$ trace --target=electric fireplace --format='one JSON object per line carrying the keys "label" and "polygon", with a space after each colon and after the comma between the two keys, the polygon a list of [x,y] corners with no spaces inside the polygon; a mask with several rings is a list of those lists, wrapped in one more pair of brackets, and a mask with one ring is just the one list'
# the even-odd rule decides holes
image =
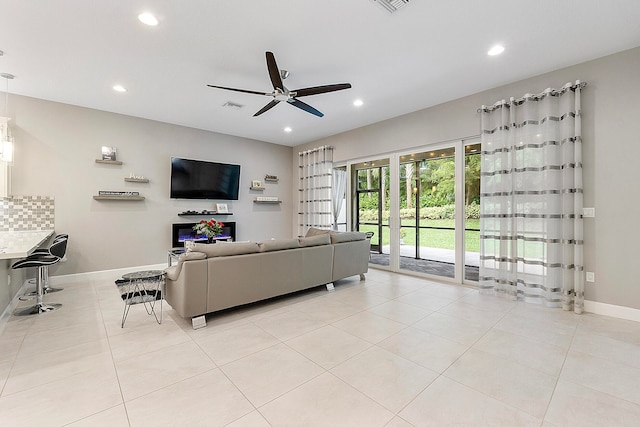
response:
{"label": "electric fireplace", "polygon": [[[190,240],[198,242],[207,242],[207,236],[198,234],[191,228],[197,224],[195,223],[176,223],[172,225],[172,248],[184,247],[184,242]],[[222,231],[221,237],[226,238],[231,238],[234,242],[236,239],[236,222],[228,222],[222,221],[224,225]]]}

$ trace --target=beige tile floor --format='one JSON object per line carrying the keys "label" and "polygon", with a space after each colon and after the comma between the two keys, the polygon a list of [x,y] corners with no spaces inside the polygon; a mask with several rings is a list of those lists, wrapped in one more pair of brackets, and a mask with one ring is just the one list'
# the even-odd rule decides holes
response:
{"label": "beige tile floor", "polygon": [[164,322],[160,326],[139,306],[133,306],[124,329],[119,327],[123,306],[112,280],[62,285],[66,290],[46,298],[64,304],[61,310],[35,317],[10,318],[0,338],[0,426],[324,426],[599,426],[640,426],[640,323],[588,314],[581,315],[481,295],[475,290],[372,269],[363,283],[355,278],[339,281],[334,292],[320,289],[208,317],[208,327],[195,331],[166,305]]}

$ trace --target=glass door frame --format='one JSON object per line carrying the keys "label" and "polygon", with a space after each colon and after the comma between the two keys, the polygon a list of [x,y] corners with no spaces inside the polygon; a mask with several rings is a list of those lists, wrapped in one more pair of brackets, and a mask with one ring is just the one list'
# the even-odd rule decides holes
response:
{"label": "glass door frame", "polygon": [[[379,155],[365,157],[352,160],[346,162],[347,172],[349,177],[346,188],[347,195],[346,202],[350,220],[347,229],[350,231],[355,231],[358,223],[358,192],[354,185],[353,177],[355,173],[354,168],[364,162],[371,163],[388,161],[389,173],[389,181],[390,189],[400,181],[397,175],[397,155],[384,153]],[[376,268],[393,271],[398,271],[399,267],[399,256],[395,255],[399,252],[399,237],[393,231],[394,227],[394,218],[392,213],[397,211],[399,206],[398,201],[393,198],[394,191],[390,191],[389,205],[389,210],[391,215],[389,219],[390,241],[390,257],[388,266],[376,264]],[[379,210],[379,245],[382,246],[382,241],[384,233],[380,231],[381,228],[387,227],[383,222],[381,212],[382,204],[380,199],[385,197],[384,188],[379,188],[379,201],[378,206]],[[395,225],[395,229],[399,229],[398,225]]]}
{"label": "glass door frame", "polygon": [[[478,136],[468,138],[458,139],[420,146],[400,151],[350,160],[346,164],[349,177],[353,176],[353,169],[357,164],[385,159],[389,159],[389,184],[390,188],[389,197],[389,208],[390,252],[389,266],[375,265],[375,268],[416,275],[453,283],[477,286],[477,282],[465,280],[465,156],[465,146],[477,144],[481,141]],[[400,213],[400,196],[399,192],[400,180],[400,160],[402,156],[409,156],[413,153],[424,151],[433,151],[446,148],[455,148],[454,160],[455,164],[455,209],[456,213],[454,222],[455,226],[455,272],[454,279],[425,273],[419,273],[400,269],[400,230],[401,226]],[[353,179],[347,179],[347,208],[350,215],[348,229],[353,230],[357,220],[357,194],[353,186]],[[380,189],[380,197],[384,197],[384,189]],[[379,241],[382,243],[382,234]]]}
{"label": "glass door frame", "polygon": [[[460,187],[464,193],[464,185],[461,188],[460,181],[464,183],[464,175],[459,172],[464,170],[464,155],[462,145],[462,140],[457,139],[452,141],[447,141],[415,147],[397,153],[397,161],[396,165],[398,173],[397,176],[398,182],[395,188],[398,208],[392,213],[397,219],[398,226],[396,232],[398,240],[397,257],[398,272],[409,274],[414,274],[443,281],[461,284],[463,279],[464,266],[462,265],[464,257],[460,255],[460,247],[464,247],[464,232],[460,237],[460,217],[459,212],[464,212],[464,195],[460,193]],[[412,157],[413,154],[430,151],[446,150],[454,148],[455,184],[455,206],[454,235],[454,278],[426,273],[420,273],[405,269],[400,269],[400,237],[399,237],[401,225],[400,212],[399,208],[400,204],[399,198],[401,159],[404,157]],[[464,228],[464,213],[461,217]],[[416,233],[419,233],[419,229],[416,225]],[[463,162],[461,170],[460,166],[460,161]],[[459,205],[460,202],[462,205],[462,211]],[[416,171],[417,177],[420,171]],[[416,224],[420,224],[417,219]],[[420,240],[416,240],[417,245]],[[403,164],[407,164],[406,160]]]}

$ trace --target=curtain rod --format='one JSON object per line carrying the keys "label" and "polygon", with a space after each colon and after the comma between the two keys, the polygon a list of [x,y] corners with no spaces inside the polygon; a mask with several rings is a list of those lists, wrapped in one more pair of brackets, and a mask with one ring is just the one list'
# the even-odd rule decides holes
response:
{"label": "curtain rod", "polygon": [[547,88],[543,92],[536,94],[527,93],[523,97],[516,99],[512,97],[507,101],[504,99],[497,102],[491,106],[487,106],[483,105],[477,109],[477,113],[486,112],[490,112],[503,107],[510,108],[510,104],[520,105],[528,100],[533,100],[537,101],[547,96],[558,96],[563,94],[568,90],[575,91],[576,87],[582,89],[587,86],[587,83],[578,80],[574,83],[568,82],[560,89]]}
{"label": "curtain rod", "polygon": [[323,146],[304,151],[298,153],[299,156],[325,150],[332,150],[335,148],[332,146]]}

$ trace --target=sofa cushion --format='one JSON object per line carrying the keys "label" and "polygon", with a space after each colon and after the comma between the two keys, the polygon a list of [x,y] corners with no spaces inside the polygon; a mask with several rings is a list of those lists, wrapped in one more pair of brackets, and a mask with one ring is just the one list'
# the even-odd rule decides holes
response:
{"label": "sofa cushion", "polygon": [[300,244],[298,239],[279,239],[273,240],[264,241],[258,244],[260,252],[266,252],[283,250],[299,248]]}
{"label": "sofa cushion", "polygon": [[220,243],[212,244],[204,244],[196,243],[193,249],[194,252],[201,252],[206,254],[208,258],[216,257],[237,255],[255,253],[259,252],[258,244],[254,242],[232,242],[234,243],[218,244]]}
{"label": "sofa cushion", "polygon": [[183,261],[193,260],[206,259],[207,257],[205,253],[193,251],[189,251],[182,254],[178,256],[178,262]]}
{"label": "sofa cushion", "polygon": [[329,233],[325,234],[321,234],[313,236],[301,238],[298,239],[301,247],[309,247],[314,246],[327,245],[331,243],[331,239]]}
{"label": "sofa cushion", "polygon": [[330,232],[330,230],[326,229],[320,229],[312,227],[310,227],[307,232],[305,236],[306,237],[310,237],[318,235],[329,234]]}
{"label": "sofa cushion", "polygon": [[332,232],[330,234],[331,242],[332,244],[348,242],[353,241],[365,240],[366,238],[365,233],[359,232]]}

